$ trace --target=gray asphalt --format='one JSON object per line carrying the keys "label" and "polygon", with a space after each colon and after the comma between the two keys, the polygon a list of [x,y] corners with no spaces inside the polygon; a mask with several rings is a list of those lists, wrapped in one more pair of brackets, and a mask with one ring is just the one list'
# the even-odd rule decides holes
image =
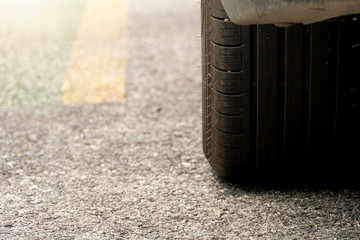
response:
{"label": "gray asphalt", "polygon": [[196,1],[166,0],[140,0],[131,2],[129,21],[129,35],[127,81],[127,97],[124,103],[74,106],[50,105],[0,107],[0,239],[360,239],[360,192],[358,188],[339,186],[333,188],[327,187],[285,188],[253,186],[229,183],[215,177],[202,153],[201,146],[201,82],[200,53],[200,6]]}

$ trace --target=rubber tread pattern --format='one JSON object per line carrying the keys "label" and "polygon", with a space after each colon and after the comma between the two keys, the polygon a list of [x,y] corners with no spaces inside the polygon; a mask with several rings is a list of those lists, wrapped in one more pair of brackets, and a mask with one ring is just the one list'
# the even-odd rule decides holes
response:
{"label": "rubber tread pattern", "polygon": [[234,94],[241,94],[244,92],[243,89],[243,79],[249,79],[250,77],[250,69],[248,68],[242,71],[238,72],[227,72],[222,70],[222,71],[217,69],[213,66],[211,66],[209,75],[211,79],[212,85],[216,90],[223,93]]}
{"label": "rubber tread pattern", "polygon": [[219,92],[213,88],[211,102],[213,109],[222,114],[229,115],[240,116],[243,114],[242,101],[243,95],[232,95],[224,94]]}
{"label": "rubber tread pattern", "polygon": [[240,46],[232,47],[227,47],[218,45],[212,42],[211,42],[210,47],[211,45],[210,53],[217,57],[213,58],[212,59],[212,64],[215,68],[226,71],[230,72],[235,71],[240,71],[245,69],[248,67],[250,59],[248,54],[245,53],[250,51],[249,44],[245,44]]}
{"label": "rubber tread pattern", "polygon": [[205,0],[206,4],[210,4],[208,5],[212,7],[209,9],[209,14],[213,17],[220,18],[218,19],[223,19],[228,18],[228,17],[223,7],[222,6],[221,2],[218,0],[208,0],[210,1],[206,1]]}
{"label": "rubber tread pattern", "polygon": [[241,134],[243,129],[243,118],[247,116],[246,115],[238,116],[229,115],[225,115],[220,113],[214,109],[212,109],[211,114],[213,127],[225,133]]}
{"label": "rubber tread pattern", "polygon": [[232,22],[223,20],[224,19],[217,19],[211,16],[210,21],[210,29],[216,29],[218,30],[218,34],[213,34],[211,40],[215,43],[221,45],[225,45],[230,46],[237,45],[243,41],[241,41],[242,33],[241,35],[241,30],[242,29],[237,26],[235,26]]}

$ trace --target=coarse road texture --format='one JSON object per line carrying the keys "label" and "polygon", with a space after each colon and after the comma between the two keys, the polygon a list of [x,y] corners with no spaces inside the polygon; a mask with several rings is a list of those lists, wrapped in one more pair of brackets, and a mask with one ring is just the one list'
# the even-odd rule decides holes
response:
{"label": "coarse road texture", "polygon": [[338,185],[334,187],[301,187],[253,186],[227,183],[215,177],[201,151],[201,94],[200,41],[196,37],[200,35],[200,5],[194,0],[140,0],[131,2],[128,19],[128,58],[125,101],[117,104],[77,105],[7,106],[0,109],[0,239],[360,239],[360,193],[358,185]]}

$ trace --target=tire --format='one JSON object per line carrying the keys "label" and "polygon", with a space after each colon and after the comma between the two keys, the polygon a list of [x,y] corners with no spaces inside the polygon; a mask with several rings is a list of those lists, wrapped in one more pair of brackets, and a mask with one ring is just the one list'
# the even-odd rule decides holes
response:
{"label": "tire", "polygon": [[219,0],[202,0],[202,76],[203,120],[203,148],[205,155],[218,176],[224,178],[251,178],[252,174],[263,173],[273,174],[277,171],[291,173],[312,170],[319,172],[332,167],[337,168],[345,161],[342,154],[353,155],[348,152],[360,146],[359,116],[360,64],[360,25],[355,17],[346,17],[342,22],[324,22],[308,25],[296,25],[286,28],[278,28],[272,25],[263,25],[241,26],[233,24],[229,19]]}

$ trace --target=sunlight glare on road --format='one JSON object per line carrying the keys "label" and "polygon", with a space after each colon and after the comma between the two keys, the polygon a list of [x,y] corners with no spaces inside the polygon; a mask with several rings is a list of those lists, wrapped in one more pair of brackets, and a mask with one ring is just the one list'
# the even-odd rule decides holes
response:
{"label": "sunlight glare on road", "polygon": [[77,30],[83,14],[85,0],[63,1],[65,0],[0,0],[0,94],[0,106],[24,105],[55,104],[61,103],[61,95],[60,86],[65,76],[67,65]]}
{"label": "sunlight glare on road", "polygon": [[41,2],[47,2],[43,0],[0,0],[0,2],[5,3],[9,6],[13,6],[22,8],[23,7],[27,7],[39,5],[37,4]]}
{"label": "sunlight glare on road", "polygon": [[128,0],[0,0],[0,105],[33,105],[47,103],[56,103],[72,104],[120,102],[124,99],[125,93],[126,42]]}
{"label": "sunlight glare on road", "polygon": [[55,1],[47,0],[49,1],[43,0],[0,0],[0,4],[3,9],[0,9],[1,15],[7,16],[9,21],[15,21],[25,23],[29,20],[35,21],[39,23],[44,20],[44,17],[49,17],[49,11],[47,11],[51,5],[57,5]]}

